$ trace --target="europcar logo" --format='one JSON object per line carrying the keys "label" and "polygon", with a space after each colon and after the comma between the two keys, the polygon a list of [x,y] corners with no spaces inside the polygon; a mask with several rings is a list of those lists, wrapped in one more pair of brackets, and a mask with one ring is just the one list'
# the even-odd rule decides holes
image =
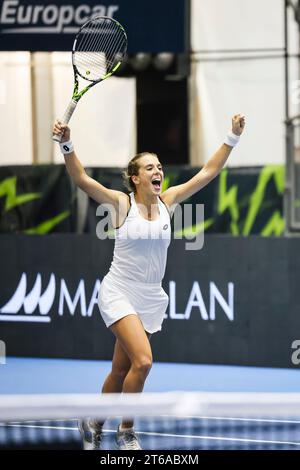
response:
{"label": "europcar logo", "polygon": [[119,5],[91,5],[84,3],[78,5],[70,4],[63,5],[51,3],[44,5],[25,3],[18,0],[4,0],[1,5],[0,20],[2,33],[11,34],[20,34],[29,33],[27,34],[42,33],[48,34],[55,33],[76,33],[79,27],[92,17],[99,15],[113,17],[115,13],[119,10]]}

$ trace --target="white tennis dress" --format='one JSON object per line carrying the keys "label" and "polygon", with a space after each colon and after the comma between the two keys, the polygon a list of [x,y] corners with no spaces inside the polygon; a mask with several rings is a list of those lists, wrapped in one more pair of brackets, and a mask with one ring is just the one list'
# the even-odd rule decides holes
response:
{"label": "white tennis dress", "polygon": [[134,193],[130,193],[130,209],[122,226],[115,230],[115,244],[112,264],[108,273],[103,279],[100,288],[98,302],[101,315],[107,327],[129,314],[137,314],[146,330],[150,334],[160,330],[168,304],[169,299],[162,287],[161,282],[165,272],[168,248],[171,238],[170,216],[167,208],[158,196],[159,218],[153,221],[146,220],[140,213],[134,197]]}

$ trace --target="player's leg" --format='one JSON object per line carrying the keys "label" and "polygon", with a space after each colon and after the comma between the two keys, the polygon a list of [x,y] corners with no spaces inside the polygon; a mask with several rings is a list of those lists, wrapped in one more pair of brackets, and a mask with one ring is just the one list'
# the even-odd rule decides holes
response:
{"label": "player's leg", "polygon": [[112,367],[111,371],[106,378],[102,388],[102,393],[121,393],[123,388],[123,383],[129,371],[131,366],[131,362],[126,352],[125,352],[118,339],[116,339],[112,363]]}
{"label": "player's leg", "polygon": [[[129,371],[131,366],[131,362],[128,355],[123,348],[118,339],[116,339],[112,363],[112,367],[111,371],[106,378],[102,388],[102,393],[121,393],[123,390],[123,384],[126,377]],[[148,339],[152,336],[146,332]]]}
{"label": "player's leg", "polygon": [[[149,341],[149,335],[147,335],[139,318],[135,315],[130,315],[115,323],[111,328],[123,349],[127,354],[130,360],[131,364],[130,368],[123,383],[123,387],[122,391],[125,393],[139,393],[143,391],[144,384],[152,365],[152,353]],[[125,450],[137,450],[141,449],[139,441],[133,429],[134,419],[126,418],[119,427],[116,438],[117,443],[120,449]]]}
{"label": "player's leg", "polygon": [[146,378],[150,371],[152,364],[152,353],[150,343],[147,335],[140,320],[137,315],[128,315],[115,323],[110,327],[125,352],[128,355],[131,365],[123,383],[122,391],[125,393],[137,393],[142,392]]}

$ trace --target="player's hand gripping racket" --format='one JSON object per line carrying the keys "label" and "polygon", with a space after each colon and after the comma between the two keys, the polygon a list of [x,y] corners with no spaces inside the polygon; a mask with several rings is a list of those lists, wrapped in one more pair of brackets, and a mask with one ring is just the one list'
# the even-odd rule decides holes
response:
{"label": "player's hand gripping racket", "polygon": [[[72,99],[61,121],[64,124],[68,124],[80,98],[92,87],[96,84],[110,77],[120,66],[123,60],[127,50],[127,35],[122,25],[112,18],[99,16],[91,19],[82,26],[77,34],[73,45],[72,60],[74,75],[74,89]],[[90,83],[86,87],[79,91],[79,77]],[[61,141],[62,135],[53,135],[53,140],[57,142]]]}

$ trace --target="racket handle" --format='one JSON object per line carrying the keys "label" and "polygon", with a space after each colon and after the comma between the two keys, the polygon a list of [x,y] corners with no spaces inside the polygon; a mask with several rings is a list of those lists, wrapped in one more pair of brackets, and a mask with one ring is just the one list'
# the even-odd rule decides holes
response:
{"label": "racket handle", "polygon": [[[68,124],[75,109],[77,105],[77,101],[71,100],[71,102],[69,104],[61,121],[64,124]],[[60,135],[55,134],[57,135],[53,135],[53,141],[58,142],[60,143],[62,138],[63,134],[58,134]]]}

